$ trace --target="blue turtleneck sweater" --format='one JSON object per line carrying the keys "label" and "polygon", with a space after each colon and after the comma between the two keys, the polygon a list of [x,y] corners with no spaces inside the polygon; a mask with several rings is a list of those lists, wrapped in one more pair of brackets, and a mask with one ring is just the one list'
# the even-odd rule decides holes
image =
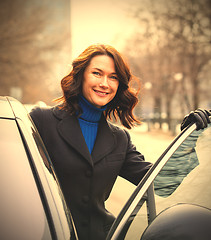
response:
{"label": "blue turtleneck sweater", "polygon": [[94,106],[90,103],[82,96],[80,96],[79,103],[80,106],[83,112],[80,116],[78,120],[86,143],[88,147],[90,153],[92,152],[96,138],[98,129],[99,122],[103,111],[106,110],[106,107],[100,108],[98,108]]}

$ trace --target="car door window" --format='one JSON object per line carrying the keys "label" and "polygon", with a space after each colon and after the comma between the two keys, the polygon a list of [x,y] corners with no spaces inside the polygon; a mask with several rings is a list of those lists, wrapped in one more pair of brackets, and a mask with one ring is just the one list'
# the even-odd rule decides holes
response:
{"label": "car door window", "polygon": [[198,131],[194,131],[184,142],[172,156],[165,166],[163,170],[167,173],[164,175],[162,170],[158,175],[154,182],[155,182],[156,204],[157,210],[157,214],[161,211],[173,205],[180,203],[184,203],[195,204],[203,206],[211,209],[211,184],[210,186],[211,178],[211,125],[207,129]]}
{"label": "car door window", "polygon": [[187,175],[196,167],[200,164],[199,163],[195,147],[196,147],[196,143],[198,138],[200,134],[200,132],[194,131],[179,147],[174,153],[159,173],[154,182],[154,186],[155,192],[158,195],[163,197],[167,197],[173,193],[179,186]]}

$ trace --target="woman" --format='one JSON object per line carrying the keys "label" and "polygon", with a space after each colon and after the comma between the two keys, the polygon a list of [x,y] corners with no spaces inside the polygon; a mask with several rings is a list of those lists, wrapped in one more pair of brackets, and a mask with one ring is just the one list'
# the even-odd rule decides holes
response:
{"label": "woman", "polygon": [[144,161],[143,155],[139,153],[131,142],[128,132],[108,122],[107,119],[111,117],[118,118],[124,127],[130,128],[139,121],[133,116],[133,110],[138,101],[136,96],[129,87],[132,76],[128,67],[119,53],[112,46],[98,45],[92,45],[85,50],[80,56],[73,61],[71,73],[62,79],[61,84],[63,95],[60,99],[61,104],[50,109],[35,109],[31,112],[31,116],[34,121],[43,140],[50,156],[61,185],[66,201],[72,213],[80,240],[104,240],[114,220],[114,216],[105,209],[105,202],[108,198],[117,177],[120,176],[137,185],[148,170],[152,164]]}

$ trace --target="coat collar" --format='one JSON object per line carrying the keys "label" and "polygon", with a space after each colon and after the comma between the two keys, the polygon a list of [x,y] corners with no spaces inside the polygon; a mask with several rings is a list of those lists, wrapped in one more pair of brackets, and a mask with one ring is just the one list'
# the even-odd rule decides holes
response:
{"label": "coat collar", "polygon": [[71,115],[67,112],[63,110],[59,109],[59,107],[54,107],[53,110],[54,115],[60,120],[57,126],[57,129],[62,138],[87,160],[92,167],[94,163],[95,164],[107,155],[114,149],[116,145],[116,141],[115,137],[104,116],[102,115],[101,119],[100,119],[98,131],[95,144],[91,155],[89,151],[84,138],[77,118],[75,115]]}

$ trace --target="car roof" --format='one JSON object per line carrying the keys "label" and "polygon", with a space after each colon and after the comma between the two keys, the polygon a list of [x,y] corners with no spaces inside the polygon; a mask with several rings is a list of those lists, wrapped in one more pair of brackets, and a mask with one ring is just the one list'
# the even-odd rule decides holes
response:
{"label": "car roof", "polygon": [[24,105],[14,98],[9,96],[0,96],[0,118],[15,119],[19,118],[20,119],[25,119],[26,121],[28,113]]}
{"label": "car roof", "polygon": [[10,103],[8,99],[8,97],[4,97],[0,96],[0,118],[5,118],[14,119],[15,117],[11,107]]}

